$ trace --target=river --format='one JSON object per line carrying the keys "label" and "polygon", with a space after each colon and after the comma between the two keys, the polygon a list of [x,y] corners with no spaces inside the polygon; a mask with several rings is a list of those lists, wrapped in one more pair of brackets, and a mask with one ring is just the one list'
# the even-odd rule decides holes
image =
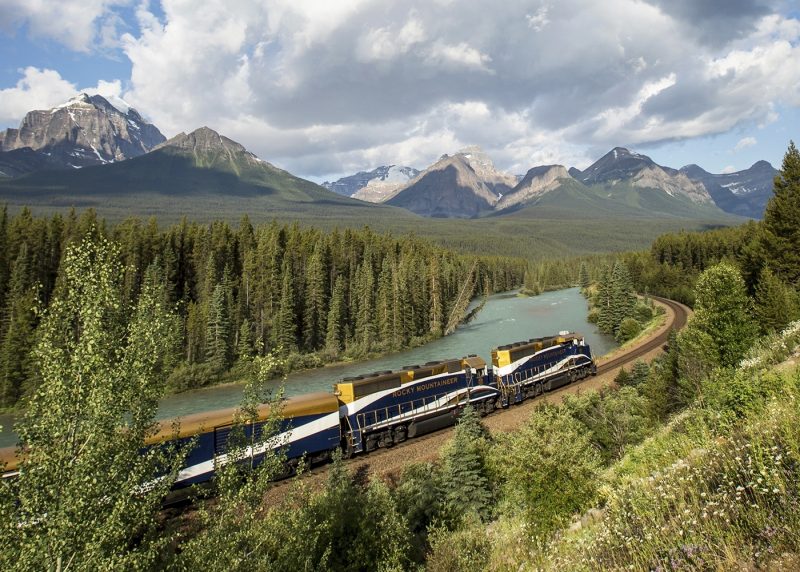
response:
{"label": "river", "polygon": [[[395,370],[407,365],[420,364],[437,359],[459,358],[469,354],[477,354],[489,362],[491,350],[499,345],[536,337],[547,336],[566,330],[583,333],[595,356],[603,355],[618,345],[612,337],[598,333],[595,326],[586,321],[587,308],[585,300],[576,287],[542,294],[535,297],[518,297],[515,292],[492,295],[472,322],[461,326],[452,334],[416,348],[367,361],[334,365],[290,374],[285,381],[285,394],[289,396],[316,391],[330,391],[332,384],[343,377],[383,370]],[[160,402],[158,417],[164,419],[239,405],[243,387],[237,383],[169,395]],[[13,416],[0,414],[0,423],[5,429],[0,435],[0,448],[15,443],[15,436],[9,429],[13,423]],[[277,388],[281,381],[275,381],[273,385]]]}

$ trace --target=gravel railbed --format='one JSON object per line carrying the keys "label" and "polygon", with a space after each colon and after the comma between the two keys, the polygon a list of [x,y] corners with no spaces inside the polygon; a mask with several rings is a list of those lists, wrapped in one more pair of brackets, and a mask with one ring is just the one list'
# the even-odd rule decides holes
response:
{"label": "gravel railbed", "polygon": [[[373,452],[347,461],[347,466],[351,471],[373,478],[382,478],[389,481],[396,479],[407,464],[436,460],[441,447],[450,439],[452,427],[435,433],[410,440],[398,446]],[[494,413],[481,419],[491,433],[498,433],[512,431],[520,427],[530,416],[535,407],[543,403],[561,403],[566,395],[597,389],[611,385],[622,365],[610,370],[536,398]],[[662,326],[652,332],[648,336],[631,344],[624,349],[624,354],[633,354],[653,339],[663,335],[677,322],[681,325],[673,309],[665,304],[654,301],[667,312],[667,318]],[[312,489],[324,485],[327,475],[324,465],[301,478],[303,486]],[[267,495],[266,503],[270,505],[281,501],[292,485],[292,481],[285,481],[276,485]],[[660,346],[636,358],[648,362],[663,351]],[[597,359],[599,368],[611,359],[617,360],[622,354],[616,350],[611,357]]]}

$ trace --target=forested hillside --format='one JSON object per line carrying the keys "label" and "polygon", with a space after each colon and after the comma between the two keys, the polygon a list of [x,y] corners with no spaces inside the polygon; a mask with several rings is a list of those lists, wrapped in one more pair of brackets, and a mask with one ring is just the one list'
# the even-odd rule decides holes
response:
{"label": "forested hillside", "polygon": [[59,290],[61,259],[67,245],[85,237],[106,237],[118,246],[121,265],[120,304],[128,312],[134,306],[147,275],[164,286],[166,306],[176,309],[176,324],[162,344],[170,373],[167,382],[172,391],[207,385],[225,376],[235,378],[244,374],[252,357],[275,350],[286,359],[289,370],[320,365],[327,361],[401,349],[441,335],[449,321],[460,319],[473,295],[510,289],[522,283],[525,263],[517,259],[458,255],[419,239],[376,234],[368,229],[324,232],[296,225],[266,224],[255,227],[244,217],[237,228],[220,221],[209,225],[185,222],[161,230],[153,218],[146,223],[133,218],[111,226],[90,212],[39,219],[26,210],[10,218],[4,209],[0,218],[0,405],[8,407],[30,393],[36,381],[30,357],[40,313]]}

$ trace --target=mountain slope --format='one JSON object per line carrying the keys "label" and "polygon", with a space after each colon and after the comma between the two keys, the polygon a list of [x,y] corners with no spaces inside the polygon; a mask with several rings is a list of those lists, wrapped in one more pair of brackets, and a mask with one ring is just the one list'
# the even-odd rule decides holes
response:
{"label": "mountain slope", "polygon": [[389,205],[398,206],[424,216],[434,217],[473,218],[491,210],[496,203],[498,197],[489,185],[483,181],[470,164],[469,158],[460,153],[452,156],[445,155],[436,163],[427,169],[385,201]]}
{"label": "mountain slope", "polygon": [[753,218],[761,218],[767,202],[772,195],[774,178],[779,172],[769,162],[761,160],[755,163],[748,169],[732,173],[722,174],[713,174],[708,172],[696,165],[688,165],[679,170],[691,179],[703,184],[719,207],[727,212]]}
{"label": "mountain slope", "polygon": [[381,202],[390,195],[398,188],[402,186],[419,174],[419,170],[412,167],[395,165],[379,166],[371,171],[362,171],[350,176],[344,177],[334,182],[324,182],[321,186],[344,196],[350,196],[370,202]]}
{"label": "mountain slope", "polygon": [[279,214],[318,210],[328,216],[351,216],[350,211],[383,208],[340,196],[306,180],[297,177],[258,158],[239,144],[205,127],[188,134],[181,133],[145,155],[121,162],[64,171],[42,171],[11,180],[0,181],[0,201],[23,205],[95,207],[109,205],[138,214],[161,214],[164,210],[190,212],[209,210],[222,216],[224,210]]}
{"label": "mountain slope", "polygon": [[549,165],[531,168],[514,188],[500,198],[495,206],[495,210],[504,210],[525,203],[529,203],[541,196],[561,186],[563,179],[572,179],[564,167],[560,165]]}
{"label": "mountain slope", "polygon": [[[166,139],[155,126],[146,122],[136,110],[118,103],[120,109],[101,96],[82,94],[51,110],[37,110],[27,113],[18,129],[8,129],[0,135],[0,161],[8,167],[7,171],[19,174],[45,168],[77,168],[125,160],[142,155]],[[29,153],[24,154],[12,153],[27,148],[42,156],[36,159]]]}

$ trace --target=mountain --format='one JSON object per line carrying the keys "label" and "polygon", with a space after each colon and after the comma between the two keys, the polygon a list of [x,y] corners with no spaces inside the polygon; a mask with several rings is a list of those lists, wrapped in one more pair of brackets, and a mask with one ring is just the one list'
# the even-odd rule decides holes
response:
{"label": "mountain", "polygon": [[488,184],[475,170],[470,162],[474,157],[460,153],[451,156],[445,155],[433,165],[428,168],[407,184],[399,189],[384,202],[389,205],[398,206],[424,216],[442,218],[473,218],[491,210],[498,200],[494,187],[498,181],[494,180]]}
{"label": "mountain", "polygon": [[704,186],[696,181],[691,180],[685,173],[669,168],[657,165],[650,157],[633,152],[618,146],[599,159],[580,174],[579,180],[586,185],[602,185],[608,188],[612,188],[620,184],[627,184],[635,188],[658,189],[674,197],[684,197],[698,204],[713,203],[713,199]]}
{"label": "mountain", "polygon": [[548,165],[535,167],[529,170],[519,183],[511,190],[500,198],[495,206],[495,210],[504,210],[521,204],[530,202],[562,185],[564,179],[572,178],[565,168],[560,165]]}
{"label": "mountain", "polygon": [[473,145],[460,150],[456,154],[462,156],[468,163],[479,179],[497,195],[501,195],[507,193],[517,185],[519,181],[516,176],[505,173],[497,170],[489,156],[478,146]]}
{"label": "mountain", "polygon": [[372,202],[381,202],[390,195],[393,191],[402,186],[419,174],[419,170],[407,166],[389,165],[377,167],[371,171],[362,171],[350,176],[345,177],[333,182],[324,182],[321,186],[344,196],[352,196],[357,199]]}
{"label": "mountain", "polygon": [[387,208],[343,197],[309,181],[299,178],[260,159],[235,142],[204,126],[188,134],[182,133],[157,146],[152,151],[129,160],[64,171],[41,171],[10,180],[0,181],[0,201],[13,205],[52,207],[100,207],[108,214],[110,206],[117,213],[145,215],[154,214],[158,215],[193,212],[202,216],[211,213],[220,218],[234,212],[265,216],[292,215],[299,212],[313,211],[327,217],[353,216],[366,210]]}
{"label": "mountain", "polygon": [[[0,135],[0,163],[7,168],[0,168],[7,176],[16,176],[44,168],[78,168],[121,161],[142,155],[166,139],[155,126],[145,121],[136,110],[125,105],[119,100],[116,106],[100,95],[81,94],[50,110],[37,110],[28,112],[17,129],[10,128]],[[28,153],[13,153],[28,148],[41,157]]]}
{"label": "mountain", "polygon": [[753,218],[761,218],[767,202],[772,195],[774,178],[780,173],[768,162],[763,160],[755,163],[748,169],[736,172],[724,174],[711,174],[695,164],[684,166],[679,170],[692,180],[702,183],[711,195],[716,204],[725,211],[730,213]]}

